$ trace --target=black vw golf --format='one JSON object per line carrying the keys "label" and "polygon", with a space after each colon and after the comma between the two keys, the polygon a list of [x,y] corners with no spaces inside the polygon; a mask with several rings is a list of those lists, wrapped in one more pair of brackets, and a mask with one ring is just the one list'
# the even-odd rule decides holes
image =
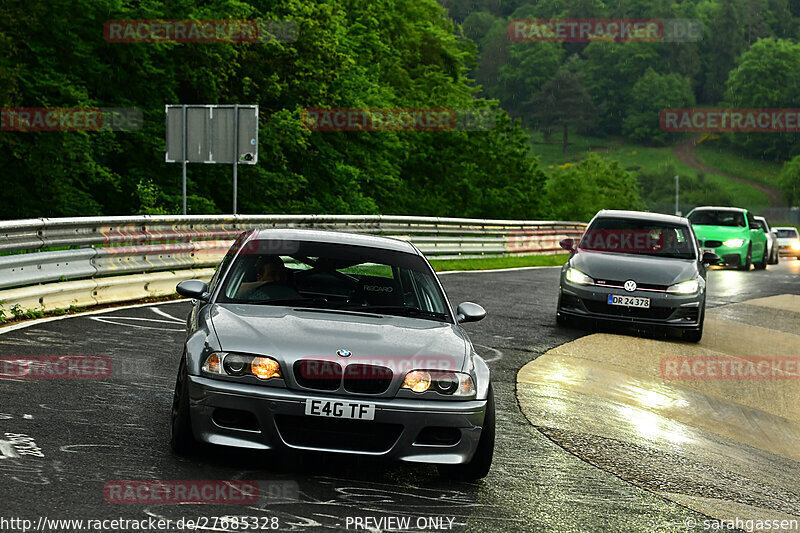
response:
{"label": "black vw golf", "polygon": [[719,257],[713,253],[701,254],[691,224],[686,218],[645,212],[603,210],[595,216],[577,245],[569,238],[561,242],[562,247],[573,252],[561,271],[557,320],[561,325],[575,318],[583,318],[629,324],[667,327],[680,330],[684,339],[696,342],[702,338],[706,293],[706,266],[719,262]]}

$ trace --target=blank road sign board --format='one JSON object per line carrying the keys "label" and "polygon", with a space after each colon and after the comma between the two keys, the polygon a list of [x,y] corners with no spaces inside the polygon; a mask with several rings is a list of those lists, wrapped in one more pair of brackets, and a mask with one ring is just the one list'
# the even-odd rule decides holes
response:
{"label": "blank road sign board", "polygon": [[185,108],[186,161],[199,163],[256,164],[258,156],[258,105],[167,105],[166,110],[166,162],[183,162],[184,108]]}

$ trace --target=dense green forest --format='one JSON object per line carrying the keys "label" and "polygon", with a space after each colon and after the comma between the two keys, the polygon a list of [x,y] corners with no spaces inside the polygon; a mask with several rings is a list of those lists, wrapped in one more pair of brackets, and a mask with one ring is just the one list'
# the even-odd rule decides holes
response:
{"label": "dense green forest", "polygon": [[[472,73],[484,97],[498,100],[501,106],[530,129],[542,132],[546,138],[559,137],[563,130],[599,137],[619,137],[641,145],[664,146],[676,142],[682,135],[661,130],[658,112],[666,108],[707,107],[738,108],[797,108],[800,102],[800,2],[793,0],[620,0],[616,1],[586,0],[440,0],[454,21],[461,25],[465,36],[479,45],[478,62]],[[508,35],[511,21],[530,18],[584,19],[601,18],[656,19],[690,19],[702,24],[702,37],[679,42],[513,42]],[[773,161],[787,162],[800,154],[799,133],[724,133],[720,142],[741,155]],[[800,159],[788,164],[774,186],[783,188],[784,199],[794,206],[800,201]],[[729,195],[707,183],[694,190],[699,198],[723,198]],[[639,181],[648,181],[650,177],[642,175]]]}
{"label": "dense green forest", "polygon": [[[236,1],[4,0],[0,6],[0,107],[126,107],[141,109],[144,119],[140,131],[0,132],[1,218],[164,213],[180,212],[180,165],[164,163],[164,105],[180,103],[256,104],[260,105],[259,164],[239,168],[239,207],[243,213],[374,213],[507,218],[584,218],[591,208],[575,198],[606,198],[605,207],[643,207],[636,177],[617,164],[595,159],[547,174],[530,148],[529,130],[550,135],[563,131],[623,137],[637,143],[661,145],[677,140],[657,127],[660,108],[699,105],[750,107],[793,107],[800,102],[799,2],[783,0],[693,0],[677,3],[654,1],[547,0],[533,3],[514,0],[289,0]],[[687,43],[538,43],[510,42],[508,21],[522,17],[622,17],[698,18],[704,25],[704,39]],[[301,122],[304,107],[498,108],[495,128],[472,131],[310,132]],[[109,19],[261,19],[293,22],[297,38],[238,43],[115,43],[106,41],[102,30]],[[229,166],[189,165],[189,213],[230,213],[231,181]],[[729,135],[730,146],[756,157],[787,161],[800,153],[798,134],[762,134]],[[798,189],[800,162],[785,167],[782,177],[789,191]]]}
{"label": "dense green forest", "polygon": [[[540,193],[545,177],[527,153],[525,133],[503,115],[491,131],[407,132],[309,132],[301,123],[300,110],[307,107],[485,107],[492,104],[478,98],[466,72],[474,60],[475,45],[462,37],[440,6],[432,0],[264,1],[161,1],[123,2],[114,0],[26,2],[15,0],[0,5],[0,107],[138,107],[144,112],[144,127],[138,132],[1,132],[0,163],[4,179],[0,200],[3,218],[141,213],[177,213],[180,208],[180,165],[164,163],[164,105],[168,103],[239,103],[260,105],[259,164],[240,170],[240,212],[249,213],[398,213],[528,218],[541,213]],[[108,19],[155,19],[269,19],[296,23],[297,39],[293,42],[186,44],[111,44],[104,39],[103,26]],[[189,167],[189,213],[231,212],[231,167],[197,164]]]}

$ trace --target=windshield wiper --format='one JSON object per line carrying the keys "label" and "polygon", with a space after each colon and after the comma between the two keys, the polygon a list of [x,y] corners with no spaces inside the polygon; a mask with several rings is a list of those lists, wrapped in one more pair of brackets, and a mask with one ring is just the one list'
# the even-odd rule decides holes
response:
{"label": "windshield wiper", "polygon": [[371,305],[352,305],[341,307],[342,309],[346,309],[385,314],[392,314],[416,317],[420,316],[436,318],[437,319],[446,320],[447,316],[443,313],[425,310],[416,307],[400,306],[393,306],[389,305],[383,306]]}

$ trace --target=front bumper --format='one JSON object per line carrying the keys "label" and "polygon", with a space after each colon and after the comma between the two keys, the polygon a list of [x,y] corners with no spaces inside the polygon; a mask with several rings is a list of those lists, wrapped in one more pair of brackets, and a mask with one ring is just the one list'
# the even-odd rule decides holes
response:
{"label": "front bumper", "polygon": [[[190,413],[194,437],[199,441],[220,445],[263,450],[295,449],[376,456],[402,461],[444,464],[462,464],[472,459],[480,437],[487,400],[447,401],[374,398],[359,396],[337,396],[328,394],[301,392],[283,388],[234,383],[198,376],[189,376]],[[375,421],[355,421],[305,415],[305,402],[307,398],[351,401],[375,405]],[[220,422],[220,413],[249,412],[250,425],[232,424],[226,421]],[[449,435],[453,437],[436,445],[429,443],[430,429],[422,433],[425,428],[436,428],[437,435]]]}
{"label": "front bumper", "polygon": [[703,246],[703,250],[712,250],[722,259],[722,263],[729,266],[740,266],[745,264],[747,255],[748,243],[744,245],[736,248],[723,246],[716,247],[714,248]]}
{"label": "front bumper", "polygon": [[[563,316],[599,320],[616,323],[664,326],[679,328],[696,328],[701,324],[704,293],[700,292],[692,295],[679,295],[663,292],[637,290],[630,293],[622,289],[598,286],[575,286],[562,281],[559,298],[558,313]],[[642,309],[611,305],[607,303],[609,294],[650,298],[650,308]]]}

